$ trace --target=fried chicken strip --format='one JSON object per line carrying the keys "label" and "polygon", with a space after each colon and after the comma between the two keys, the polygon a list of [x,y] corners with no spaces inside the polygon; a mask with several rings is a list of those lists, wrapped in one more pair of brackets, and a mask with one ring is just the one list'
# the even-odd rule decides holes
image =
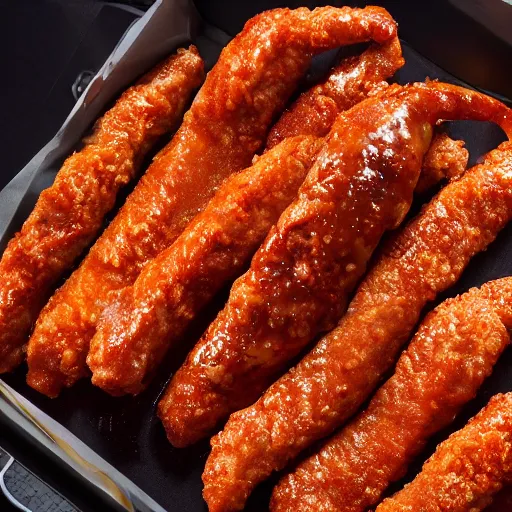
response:
{"label": "fried chicken strip", "polygon": [[304,179],[322,143],[322,139],[309,136],[288,138],[258,159],[254,166],[229,178],[222,186],[203,212],[197,216],[172,246],[148,263],[133,285],[123,289],[112,305],[106,308],[93,340],[87,361],[93,373],[92,382],[111,394],[138,393],[143,389],[156,365],[160,362],[170,344],[178,338],[197,312],[227,280],[237,276],[283,211],[291,202]]}
{"label": "fried chicken strip", "polygon": [[270,387],[254,405],[231,416],[223,431],[212,440],[212,449],[203,477],[207,502],[215,504],[211,510],[223,510],[222,504],[230,499],[234,490],[248,494],[255,485],[286,464],[314,442],[330,434],[357,411],[385,373],[393,364],[401,348],[408,339],[420,316],[423,307],[439,293],[455,283],[472,257],[487,247],[512,217],[512,145],[509,141],[487,155],[482,163],[466,172],[462,178],[446,186],[424,209],[420,214],[383,247],[376,262],[360,286],[346,314],[334,330],[322,338],[313,350],[296,366]]}
{"label": "fried chicken strip", "polygon": [[[349,108],[364,98],[372,89],[394,73],[403,63],[399,41],[396,37],[389,43],[371,48],[358,57],[347,59],[332,71],[325,85],[314,87],[300,97],[316,101],[298,101],[275,126],[285,126],[280,131],[293,138],[304,133],[314,136],[281,143],[271,156],[264,155],[255,165],[225,182],[203,212],[199,214],[174,243],[146,266],[133,285],[124,289],[105,311],[92,340],[87,361],[93,373],[92,382],[111,394],[137,393],[142,390],[169,347],[182,335],[183,331],[200,309],[226,281],[237,277],[285,208],[291,203],[305,177],[320,144],[317,138],[326,135],[335,118],[332,114]],[[427,154],[422,171],[422,180],[431,184],[446,176],[446,163],[463,148],[444,134],[437,134]],[[274,128],[266,144],[276,141]],[[321,93],[326,101],[319,101]]]}
{"label": "fried chicken strip", "polygon": [[[321,144],[321,140],[310,136],[287,139],[264,155],[251,167],[226,181],[202,213],[197,216],[173,245],[147,264],[133,285],[122,290],[117,298],[105,309],[92,341],[87,361],[93,373],[92,383],[112,394],[137,393],[142,391],[167,350],[172,346],[201,308],[225,282],[238,276],[281,213],[292,201],[305,177]],[[461,174],[467,162],[468,154],[461,141],[455,141],[442,134],[436,134],[424,160],[420,178],[424,177],[423,182],[433,186],[433,179]]]}
{"label": "fried chicken strip", "polygon": [[145,155],[159,137],[173,128],[181,118],[185,107],[192,93],[204,78],[203,63],[195,47],[191,46],[188,50],[181,49],[143,77],[137,84],[127,90],[97,124],[93,133],[85,142],[85,147],[68,158],[59,171],[52,186],[42,192],[34,209],[17,234],[9,243],[0,261],[0,373],[10,371],[20,364],[24,356],[23,348],[28,338],[29,332],[41,309],[58,280],[72,265],[99,232],[105,216],[113,207],[120,188],[133,180]]}
{"label": "fried chicken strip", "polygon": [[397,37],[381,45],[372,45],[359,56],[350,57],[343,60],[330,73],[326,80],[301,94],[291,107],[284,113],[271,130],[267,139],[266,150],[270,149],[286,138],[298,135],[307,135],[324,136],[328,134],[338,114],[350,108],[364,99],[376,88],[387,85],[386,79],[392,76],[405,62],[403,58],[400,43]]}
{"label": "fried chicken strip", "polygon": [[462,117],[493,118],[503,124],[509,109],[487,97],[449,85],[431,82],[400,88],[389,95],[367,99],[339,117],[299,192],[298,197],[284,213],[252,260],[250,270],[235,282],[226,306],[198,343],[174,378],[159,406],[159,414],[166,428],[169,440],[176,446],[184,446],[207,434],[229,413],[253,402],[289,361],[320,331],[332,328],[344,309],[348,294],[364,271],[368,259],[384,231],[395,227],[403,218],[409,207],[423,157],[429,145],[432,125],[438,118]]}
{"label": "fried chicken strip", "polygon": [[253,156],[263,143],[272,120],[283,108],[309,64],[313,55],[340,45],[371,40],[382,43],[396,36],[396,25],[386,10],[375,7],[360,9],[324,7],[310,11],[307,7],[294,10],[278,9],[260,14],[248,22],[241,33],[225,47],[186,115],[183,124],[171,143],[161,151],[119,213],[91,250],[81,266],[52,298],[40,316],[28,347],[28,385],[49,396],[56,396],[63,386],[69,386],[87,374],[86,357],[99,315],[109,300],[109,293],[132,284],[146,263],[172,244],[193,217],[204,208],[222,181],[229,175],[250,165]]}
{"label": "fried chicken strip", "polygon": [[273,512],[295,510],[320,512],[324,511],[363,512],[378,502],[383,492],[391,482],[398,480],[405,474],[408,465],[422,450],[427,440],[434,434],[450,424],[462,407],[475,396],[478,389],[510,341],[508,331],[512,326],[512,277],[498,280],[444,302],[428,315],[407,349],[400,357],[393,376],[380,388],[365,411],[331,439],[314,455],[305,460],[289,475],[283,478],[274,491],[270,507]]}
{"label": "fried chicken strip", "polygon": [[426,512],[479,512],[491,503],[493,495],[501,489],[504,482],[509,481],[512,475],[512,393],[495,395],[485,408],[474,417],[465,427],[451,435],[448,439],[439,445],[436,451],[424,465],[421,472],[413,481],[392,497],[385,500],[377,507],[376,512],[401,512],[405,511]]}

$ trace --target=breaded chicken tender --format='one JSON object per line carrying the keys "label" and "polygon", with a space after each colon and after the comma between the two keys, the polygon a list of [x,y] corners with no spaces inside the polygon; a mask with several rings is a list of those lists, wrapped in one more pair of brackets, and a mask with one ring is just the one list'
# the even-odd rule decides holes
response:
{"label": "breaded chicken tender", "polygon": [[146,263],[172,244],[196,214],[203,210],[223,180],[233,173],[249,166],[254,154],[263,144],[272,121],[283,108],[307,69],[314,54],[342,45],[371,40],[382,43],[396,36],[396,24],[386,10],[376,7],[361,9],[322,7],[311,11],[307,8],[273,10],[262,13],[247,22],[242,32],[224,48],[218,61],[210,72],[173,140],[158,155],[116,217],[93,247],[81,265],[51,299],[39,317],[28,347],[28,384],[40,392],[52,397],[88,374],[86,358],[101,312],[110,300],[111,293],[132,284]]}
{"label": "breaded chicken tender", "polygon": [[475,396],[484,379],[491,373],[496,361],[510,343],[509,330],[512,326],[512,277],[490,282],[479,289],[475,288],[460,296],[444,302],[428,315],[407,349],[400,357],[393,376],[380,388],[366,409],[347,426],[326,442],[318,452],[299,464],[293,472],[282,479],[274,491],[270,509],[274,512],[285,512],[292,510],[323,512],[363,512],[377,503],[387,486],[404,475],[410,462],[419,454],[430,437],[451,423],[462,407]]}
{"label": "breaded chicken tender", "polygon": [[509,481],[512,474],[512,393],[495,395],[485,408],[472,419],[465,427],[451,435],[448,439],[439,445],[436,451],[424,465],[419,475],[402,490],[384,501],[377,507],[376,512],[446,512],[480,512],[491,503],[493,495],[501,489],[504,482]]}
{"label": "breaded chicken tender", "polygon": [[[198,215],[174,243],[146,266],[133,285],[122,290],[105,310],[92,341],[87,361],[93,373],[92,382],[111,394],[138,393],[144,388],[166,351],[179,339],[187,325],[194,319],[201,308],[226,281],[238,277],[281,213],[293,200],[321,143],[317,138],[326,135],[338,112],[358,102],[403,64],[399,42],[396,37],[389,43],[371,48],[358,57],[348,58],[331,71],[327,82],[308,91],[284,114],[271,131],[267,144],[275,148],[270,156],[266,154],[251,167],[225,182],[202,213]],[[436,134],[424,160],[420,181],[430,186],[449,174],[454,175],[456,166],[451,164],[461,153],[468,155],[459,141],[453,141],[443,134]],[[276,147],[276,130],[287,137],[306,134],[314,136],[285,142]]]}
{"label": "breaded chicken tender", "polygon": [[204,471],[205,495],[213,510],[221,510],[235,499],[242,501],[254,486],[275,471],[283,468],[314,442],[330,434],[356,412],[394,362],[413,330],[426,304],[456,282],[472,257],[487,247],[512,217],[512,143],[506,142],[486,156],[483,162],[466,172],[462,178],[447,185],[408,225],[385,244],[374,264],[357,291],[346,314],[335,329],[321,339],[314,349],[293,368],[270,387],[254,405],[232,415],[221,433],[212,439],[212,450]]}
{"label": "breaded chicken tender", "polygon": [[0,261],[0,373],[12,370],[24,359],[24,348],[33,324],[56,283],[72,266],[101,229],[105,216],[113,207],[120,188],[135,178],[144,157],[160,136],[176,127],[192,94],[204,78],[203,62],[195,47],[191,46],[188,50],[182,49],[157,66],[123,94],[114,106],[97,123],[93,134],[85,140],[85,147],[68,158],[59,171],[52,186],[42,192],[33,211],[7,247]]}

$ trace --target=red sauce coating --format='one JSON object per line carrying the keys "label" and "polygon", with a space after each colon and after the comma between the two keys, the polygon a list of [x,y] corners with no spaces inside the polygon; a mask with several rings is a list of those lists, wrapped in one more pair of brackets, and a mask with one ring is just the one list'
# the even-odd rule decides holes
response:
{"label": "red sauce coating", "polygon": [[473,116],[479,119],[492,117],[506,125],[508,109],[490,98],[445,84],[431,83],[395,89],[391,94],[366,100],[339,117],[295,201],[284,213],[252,260],[251,269],[234,284],[227,305],[197,345],[173,380],[158,409],[172,444],[185,445],[205,435],[227,414],[253,402],[284,367],[318,332],[332,328],[344,309],[347,296],[365,270],[366,263],[384,231],[398,225],[408,209],[423,157],[430,141],[431,127],[437,116]]}
{"label": "red sauce coating", "polygon": [[188,50],[182,49],[159,65],[123,94],[114,106],[97,123],[93,134],[85,140],[85,148],[66,159],[52,186],[42,192],[33,211],[23,225],[21,230],[9,243],[0,262],[0,373],[12,370],[22,361],[29,332],[41,309],[58,280],[73,264],[99,232],[105,216],[113,207],[120,188],[135,178],[143,158],[159,137],[176,126],[191,95],[204,78],[203,63],[195,47],[191,46]]}
{"label": "red sauce coating", "polygon": [[375,264],[360,286],[346,314],[335,329],[324,337],[301,362],[270,387],[254,405],[232,415],[221,433],[212,439],[212,449],[203,477],[207,502],[214,504],[213,510],[223,510],[223,504],[229,503],[233,495],[248,494],[256,484],[283,467],[314,442],[328,435],[355,413],[393,363],[400,349],[408,339],[426,303],[457,281],[470,259],[488,246],[512,217],[512,143],[506,143],[489,153],[483,163],[466,172],[462,178],[446,186],[424,209],[420,214],[384,246]]}
{"label": "red sauce coating", "polygon": [[274,512],[283,512],[296,509],[319,512],[363,512],[377,503],[387,486],[404,475],[408,465],[422,450],[427,440],[435,433],[450,424],[463,405],[473,398],[483,381],[491,372],[498,358],[511,341],[508,331],[512,326],[512,278],[503,278],[444,302],[428,315],[407,349],[400,357],[393,376],[380,388],[365,411],[337,434],[327,441],[317,453],[304,461],[289,475],[283,478],[274,491],[270,508]]}
{"label": "red sauce coating", "polygon": [[[122,290],[103,315],[91,344],[87,362],[93,373],[92,383],[115,395],[140,392],[151,378],[151,374],[167,350],[179,337],[201,308],[225,282],[238,276],[282,212],[292,201],[307,173],[321,141],[310,137],[282,143],[269,157],[263,157],[236,177],[226,180],[204,211],[198,215],[174,243],[146,266],[133,285]],[[318,98],[320,94],[335,104],[335,113],[347,109],[365,97],[369,91],[403,64],[399,42],[396,37],[389,43],[369,49],[359,57],[347,59],[331,72],[327,82],[304,93],[301,98]],[[298,100],[278,121],[267,140],[267,148],[277,127],[280,135],[297,136],[303,131],[309,135],[325,136],[334,121],[333,111],[323,102]],[[430,184],[445,175],[446,161],[462,150],[460,144],[442,135],[436,135],[422,168],[422,177]],[[446,151],[446,157],[432,154]]]}
{"label": "red sauce coating", "polygon": [[340,112],[347,110],[364,99],[376,88],[388,86],[385,80],[393,75],[405,62],[403,58],[400,43],[397,37],[381,45],[373,44],[359,56],[350,57],[341,61],[339,65],[332,69],[325,81],[304,92],[280,118],[271,130],[267,139],[266,150],[270,149],[286,138],[298,135],[310,135],[323,136],[327,135]]}
{"label": "red sauce coating", "polygon": [[[311,137],[296,137],[285,141],[263,156],[250,168],[226,180],[204,211],[196,216],[189,226],[171,246],[146,265],[133,285],[120,291],[115,300],[105,309],[91,343],[87,362],[93,373],[92,383],[114,395],[129,393],[136,394],[143,390],[166,351],[173,345],[201,308],[227,280],[237,277],[287,205],[293,200],[321,144],[321,140]],[[468,154],[460,141],[454,141],[444,134],[436,134],[424,160],[420,178],[426,178],[423,182],[432,185],[434,180],[462,172],[467,161]]]}
{"label": "red sauce coating", "polygon": [[512,473],[512,393],[495,395],[486,407],[473,418],[465,427],[451,435],[448,439],[439,445],[436,451],[424,465],[419,475],[401,491],[384,501],[377,507],[376,512],[445,512],[479,512],[491,503],[493,495],[501,489],[504,481],[510,480]]}
{"label": "red sauce coating", "polygon": [[141,391],[172,342],[177,339],[199,310],[227,280],[238,275],[284,209],[289,205],[306,175],[322,143],[322,139],[299,136],[287,139],[257,160],[252,167],[227,179],[203,212],[197,215],[174,244],[146,265],[133,285],[123,289],[112,305],[106,308],[91,344],[87,362],[93,373],[92,383],[113,394],[136,393]]}
{"label": "red sauce coating", "polygon": [[169,145],[160,152],[119,213],[88,254],[81,266],[55,294],[40,315],[28,347],[28,385],[49,396],[56,396],[64,386],[70,386],[80,378],[87,375],[86,357],[101,311],[109,301],[109,293],[132,284],[146,263],[172,244],[194,216],[203,209],[220,184],[227,176],[248,166],[254,154],[262,145],[272,120],[283,108],[308,66],[313,55],[337,46],[372,40],[381,43],[396,35],[396,24],[386,10],[376,7],[361,9],[322,7],[311,11],[307,7],[294,10],[278,9],[260,14],[247,22],[242,32],[226,46],[186,115],[183,124]]}

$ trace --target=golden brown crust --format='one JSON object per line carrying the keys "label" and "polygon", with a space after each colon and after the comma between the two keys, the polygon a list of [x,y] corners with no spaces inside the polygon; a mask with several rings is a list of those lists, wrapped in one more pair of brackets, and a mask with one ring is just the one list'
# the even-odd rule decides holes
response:
{"label": "golden brown crust", "polygon": [[253,166],[227,179],[203,212],[196,217],[172,246],[148,263],[133,285],[122,290],[119,297],[105,310],[92,342],[87,361],[93,373],[93,383],[112,394],[137,393],[143,389],[155,367],[159,363],[170,344],[180,336],[185,328],[198,311],[226,281],[238,275],[284,209],[291,203],[306,175],[322,143],[320,138],[299,136],[287,139],[257,160]]}
{"label": "golden brown crust", "polygon": [[249,166],[253,155],[263,142],[272,119],[284,106],[309,64],[313,54],[344,44],[372,40],[382,43],[396,35],[396,25],[386,10],[375,7],[360,9],[324,7],[310,11],[307,7],[294,10],[278,9],[260,14],[248,22],[241,33],[226,46],[186,115],[183,124],[171,143],[161,151],[117,216],[91,250],[79,269],[52,298],[39,318],[28,348],[29,371],[27,381],[32,387],[50,396],[56,396],[63,386],[69,386],[87,374],[86,357],[99,315],[109,299],[109,293],[132,284],[144,265],[174,241],[193,217],[204,208],[222,180],[234,172]]}
{"label": "golden brown crust", "polygon": [[462,429],[454,433],[445,441],[439,445],[436,451],[424,465],[419,475],[401,491],[384,501],[377,507],[376,512],[479,512],[491,503],[493,495],[501,489],[504,480],[509,479],[512,474],[512,393],[495,395],[486,407],[479,413]]}
{"label": "golden brown crust", "polygon": [[113,206],[119,189],[134,178],[144,156],[158,138],[177,124],[192,93],[200,84],[203,78],[203,63],[195,47],[191,46],[189,50],[182,50],[164,61],[123,94],[112,109],[107,112],[97,124],[93,134],[87,138],[85,147],[67,159],[58,173],[53,185],[42,192],[33,211],[25,222],[21,230],[9,244],[0,262],[0,372],[12,370],[23,359],[23,346],[26,342],[30,329],[53,286],[95,237],[100,229],[105,215]]}
{"label": "golden brown crust", "polygon": [[[365,411],[341,431],[326,442],[318,452],[301,463],[293,472],[282,479],[274,491],[270,507],[273,512],[284,512],[289,510],[363,512],[376,503],[387,486],[404,475],[408,465],[422,449],[428,438],[450,424],[463,405],[473,398],[483,381],[491,372],[495,363],[510,341],[507,328],[512,326],[503,323],[501,303],[511,304],[512,278],[504,278],[444,302],[428,315],[407,349],[400,357],[393,376],[380,388]],[[489,294],[489,285],[495,293]]]}
{"label": "golden brown crust", "polygon": [[273,127],[267,139],[266,150],[270,149],[286,138],[298,135],[306,135],[325,136],[331,128],[338,114],[343,111],[347,110],[367,97],[369,93],[404,65],[400,43],[397,37],[381,45],[374,44],[360,55],[345,59],[330,71],[328,78],[322,83],[315,86],[303,93],[285,113],[280,118]]}
{"label": "golden brown crust", "polygon": [[313,442],[329,434],[353,414],[374,388],[385,371],[391,367],[400,348],[407,340],[416,323],[425,304],[456,281],[473,255],[486,248],[512,216],[512,144],[506,143],[487,155],[483,163],[466,172],[462,178],[446,186],[417,217],[385,245],[376,263],[361,285],[340,325],[321,340],[315,348],[295,367],[274,384],[253,406],[232,415],[221,434],[212,439],[212,450],[203,475],[206,497],[209,502],[221,503],[236,491],[249,493],[254,485],[285,465]]}

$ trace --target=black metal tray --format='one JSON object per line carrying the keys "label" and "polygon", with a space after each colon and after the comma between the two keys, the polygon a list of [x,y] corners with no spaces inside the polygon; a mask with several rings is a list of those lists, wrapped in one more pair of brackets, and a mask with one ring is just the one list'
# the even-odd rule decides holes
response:
{"label": "black metal tray", "polygon": [[[21,367],[14,374],[2,376],[0,383],[0,429],[5,425],[20,432],[31,442],[77,473],[82,473],[82,479],[94,491],[111,486],[107,491],[121,509],[195,512],[207,510],[201,496],[201,474],[209,449],[206,441],[188,449],[174,449],[166,440],[163,429],[155,415],[155,405],[170,376],[178,368],[186,353],[221,306],[226,296],[226,289],[204,312],[196,326],[185,334],[181,350],[170,354],[161,371],[148,390],[137,397],[111,398],[85,380],[53,401],[41,396],[25,384],[26,366]],[[67,153],[78,144],[93,118],[104,109],[117,89],[125,86],[129,79],[122,79],[107,93],[97,101],[96,113],[74,130],[73,134],[64,133],[62,146],[53,148],[51,158],[39,158],[37,170],[23,170],[16,180],[16,206],[13,210],[13,199],[7,203],[0,201],[0,219],[7,219],[0,227],[0,248],[4,246],[10,235],[19,228],[33,205],[41,188],[47,185]],[[475,257],[456,286],[440,297],[439,301],[495,278],[512,274],[512,225],[505,229],[487,251]],[[448,125],[450,135],[465,139],[471,155],[471,163],[504,139],[502,131],[491,124],[459,122]],[[466,407],[450,430],[459,427],[495,393],[512,390],[512,351],[508,350],[501,358],[492,376],[486,381],[477,398]],[[397,74],[397,81],[403,83],[432,77],[457,84],[461,82],[416,52],[404,42],[405,67]],[[211,67],[222,46],[228,40],[228,36],[206,24],[198,25],[195,19],[183,33],[179,45],[187,41],[187,32]],[[248,504],[247,510],[261,511],[267,508],[269,494],[275,478],[256,489]],[[423,457],[429,455],[439,440],[447,435],[444,431],[429,445]],[[316,62],[316,75],[329,62],[327,57]],[[2,384],[6,384],[25,398],[9,396],[9,389]],[[417,462],[408,475],[414,474],[423,459]],[[2,208],[10,211],[2,217]],[[101,479],[93,467],[100,469]],[[117,494],[116,485],[124,497]],[[74,436],[84,443],[77,442]]]}

